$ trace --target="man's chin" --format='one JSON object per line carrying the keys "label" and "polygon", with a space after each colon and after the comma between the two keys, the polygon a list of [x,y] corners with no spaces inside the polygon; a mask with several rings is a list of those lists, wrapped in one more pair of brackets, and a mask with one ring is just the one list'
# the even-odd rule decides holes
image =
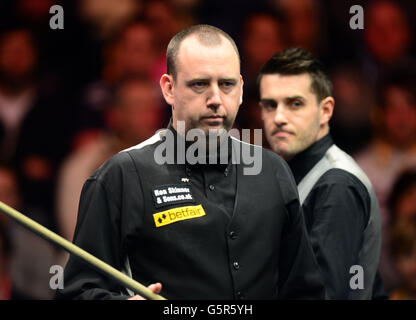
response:
{"label": "man's chin", "polygon": [[224,126],[220,125],[222,126],[201,126],[197,129],[203,130],[206,135],[212,134],[210,135],[219,135],[224,133],[228,131]]}
{"label": "man's chin", "polygon": [[276,145],[276,144],[272,146],[272,150],[278,154],[282,157],[287,160],[291,159],[294,155],[293,156],[293,152],[290,151],[287,145],[281,145],[283,144]]}

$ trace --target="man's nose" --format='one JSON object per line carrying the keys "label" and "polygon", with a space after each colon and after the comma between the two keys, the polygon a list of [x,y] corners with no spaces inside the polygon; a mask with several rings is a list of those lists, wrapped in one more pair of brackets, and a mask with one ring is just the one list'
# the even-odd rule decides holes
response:
{"label": "man's nose", "polygon": [[221,94],[219,86],[216,84],[215,84],[210,87],[210,88],[207,99],[207,106],[211,108],[218,108],[221,104]]}
{"label": "man's nose", "polygon": [[283,125],[287,123],[287,119],[285,111],[283,107],[279,106],[277,106],[275,110],[274,119],[275,124],[279,125],[279,126]]}

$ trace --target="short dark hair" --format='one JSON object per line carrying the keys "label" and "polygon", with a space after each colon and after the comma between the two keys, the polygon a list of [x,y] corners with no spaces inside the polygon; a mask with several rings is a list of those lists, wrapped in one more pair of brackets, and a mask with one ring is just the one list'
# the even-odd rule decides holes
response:
{"label": "short dark hair", "polygon": [[265,64],[261,69],[257,79],[257,84],[260,85],[260,82],[263,75],[271,74],[290,75],[297,75],[305,73],[309,74],[311,78],[311,91],[316,94],[318,102],[329,96],[332,96],[332,84],[326,71],[324,66],[313,54],[306,50],[299,48],[290,48],[274,54]]}
{"label": "short dark hair", "polygon": [[227,33],[220,29],[216,27],[210,25],[202,24],[198,24],[185,29],[176,34],[170,41],[168,45],[166,54],[167,60],[167,73],[171,75],[176,79],[177,72],[176,67],[176,61],[179,51],[180,46],[183,40],[189,36],[195,34],[198,36],[198,40],[203,44],[207,46],[215,46],[220,44],[221,40],[220,35],[224,36],[225,38],[229,40],[237,54],[240,61],[239,51],[233,39]]}

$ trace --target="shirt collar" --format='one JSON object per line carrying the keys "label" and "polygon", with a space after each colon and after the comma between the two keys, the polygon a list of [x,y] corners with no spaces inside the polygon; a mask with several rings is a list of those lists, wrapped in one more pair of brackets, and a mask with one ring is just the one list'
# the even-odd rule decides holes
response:
{"label": "shirt collar", "polygon": [[331,136],[328,134],[322,138],[314,143],[306,149],[298,154],[290,160],[288,162],[294,176],[297,185],[303,178],[314,166],[324,155],[329,148],[333,145],[333,141]]}

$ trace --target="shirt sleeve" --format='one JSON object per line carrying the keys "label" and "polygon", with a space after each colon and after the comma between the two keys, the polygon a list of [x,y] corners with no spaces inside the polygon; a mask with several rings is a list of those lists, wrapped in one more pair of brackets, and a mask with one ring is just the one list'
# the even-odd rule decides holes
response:
{"label": "shirt sleeve", "polygon": [[350,281],[351,275],[349,271],[352,265],[356,265],[363,239],[363,233],[369,216],[370,198],[364,185],[356,178],[347,172],[339,169],[332,169],[322,176],[306,199],[303,206],[306,216],[307,226],[312,246],[324,279],[327,299],[348,299],[350,288]]}
{"label": "shirt sleeve", "polygon": [[286,201],[287,217],[283,230],[280,250],[279,265],[279,299],[324,299],[325,295],[325,289],[321,275],[309,240],[301,207],[299,202],[296,185],[290,172],[287,166],[288,171],[285,180],[279,178],[283,197]]}
{"label": "shirt sleeve", "polygon": [[[113,198],[115,193],[110,193],[99,179],[95,177],[92,177],[86,181],[81,194],[78,217],[74,238],[74,243],[78,246],[119,270],[123,269],[123,264],[120,235],[120,211],[116,201]],[[128,296],[126,290],[113,279],[96,270],[81,259],[73,255],[71,255],[64,271],[64,289],[57,290],[55,299],[126,299]]]}

